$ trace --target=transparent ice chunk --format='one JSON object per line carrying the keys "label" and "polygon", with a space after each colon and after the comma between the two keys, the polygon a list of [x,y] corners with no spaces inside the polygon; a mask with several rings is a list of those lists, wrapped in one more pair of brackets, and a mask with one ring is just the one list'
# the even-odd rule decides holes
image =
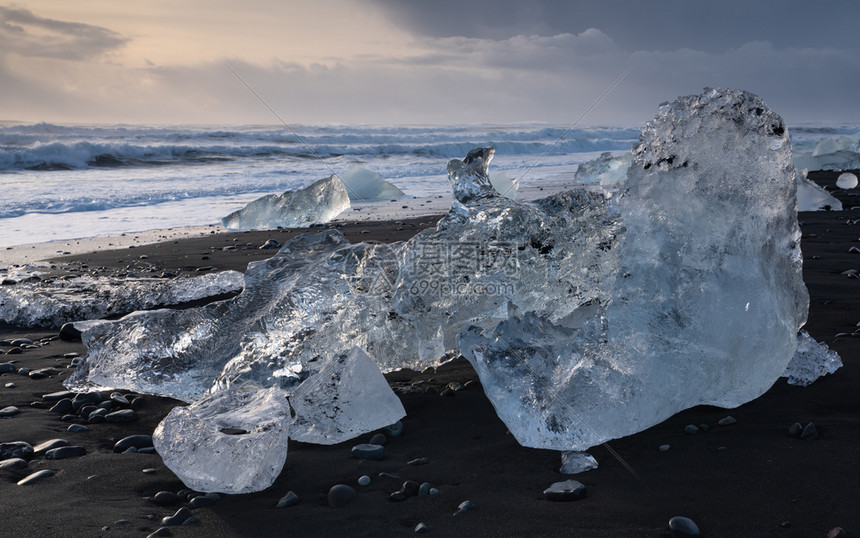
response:
{"label": "transparent ice chunk", "polygon": [[321,179],[299,190],[285,192],[281,195],[268,195],[257,199],[249,203],[243,208],[230,214],[222,219],[224,227],[230,230],[240,230],[305,227],[312,224],[328,222],[350,207],[349,195],[343,183],[335,174],[327,178]]}
{"label": "transparent ice chunk", "polygon": [[167,467],[177,475],[187,487],[200,492],[246,493],[262,490],[271,485],[280,473],[287,455],[289,426],[291,421],[289,405],[285,393],[276,387],[261,390],[253,386],[233,388],[210,395],[187,406],[174,407],[153,432],[153,444]]}
{"label": "transparent ice chunk", "polygon": [[200,276],[169,279],[157,278],[117,277],[111,278],[82,276],[63,280],[59,279],[31,280],[20,282],[15,285],[0,287],[0,318],[11,325],[27,327],[46,327],[57,328],[68,322],[98,319],[161,306],[171,306],[241,290],[243,285],[243,274],[236,271],[223,271]]}
{"label": "transparent ice chunk", "polygon": [[808,179],[805,174],[805,170],[796,171],[798,211],[815,211],[826,210],[839,211],[843,210],[842,203],[818,185]]}
{"label": "transparent ice chunk", "polygon": [[803,329],[798,336],[798,344],[796,353],[781,376],[788,378],[787,382],[792,385],[808,386],[818,378],[833,373],[840,368],[843,364],[838,354],[830,349],[824,344],[817,342]]}

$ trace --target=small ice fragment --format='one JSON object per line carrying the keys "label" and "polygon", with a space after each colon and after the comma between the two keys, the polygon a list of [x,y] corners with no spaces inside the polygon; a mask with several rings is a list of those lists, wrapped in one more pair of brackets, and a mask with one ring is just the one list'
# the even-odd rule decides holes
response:
{"label": "small ice fragment", "polygon": [[839,175],[837,179],[836,185],[841,189],[845,190],[852,189],[856,188],[858,184],[858,179],[856,175],[852,173],[846,172]]}
{"label": "small ice fragment", "polygon": [[827,374],[831,374],[840,368],[843,364],[838,354],[830,349],[824,344],[815,341],[805,330],[801,330],[798,339],[797,350],[782,376],[788,378],[788,383],[792,385],[808,386],[818,378]]}
{"label": "small ice fragment", "polygon": [[586,452],[570,451],[564,451],[561,456],[562,464],[559,471],[563,474],[577,474],[597,468],[598,464],[594,457]]}

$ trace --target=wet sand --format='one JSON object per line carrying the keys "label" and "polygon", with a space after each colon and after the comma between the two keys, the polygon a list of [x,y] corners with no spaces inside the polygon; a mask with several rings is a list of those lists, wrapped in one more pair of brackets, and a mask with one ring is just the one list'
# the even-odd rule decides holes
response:
{"label": "wet sand", "polygon": [[[834,192],[846,206],[843,212],[800,213],[805,277],[811,297],[808,331],[841,354],[845,367],[805,388],[789,386],[782,378],[759,399],[732,410],[700,406],[681,413],[648,430],[607,443],[624,464],[602,446],[591,450],[601,467],[575,477],[589,488],[587,499],[560,504],[545,500],[541,492],[554,482],[571,478],[559,473],[559,452],[521,448],[497,417],[478,384],[444,397],[437,393],[451,382],[465,383],[477,377],[465,361],[456,360],[435,371],[399,372],[386,376],[398,392],[414,385],[422,390],[400,395],[407,412],[402,437],[388,439],[382,461],[353,460],[349,448],[371,436],[329,447],[290,442],[286,466],[274,485],[261,493],[224,496],[213,505],[192,510],[198,524],[171,528],[172,536],[410,536],[420,521],[429,526],[431,536],[668,536],[667,519],[678,514],[695,520],[704,536],[823,536],[839,525],[856,536],[860,531],[860,339],[835,335],[853,331],[860,320],[860,281],[839,274],[848,269],[860,269],[860,255],[848,251],[860,243],[860,199],[845,191]],[[177,492],[185,487],[154,455],[113,453],[113,442],[130,434],[149,434],[177,401],[147,395],[134,423],[91,425],[88,431],[72,433],[40,396],[60,390],[70,371],[68,353],[86,353],[82,344],[54,340],[48,346],[0,358],[30,369],[53,367],[58,374],[38,380],[12,373],[0,375],[0,408],[16,405],[21,414],[0,420],[0,442],[25,441],[34,444],[58,437],[87,448],[86,456],[64,460],[31,459],[25,474],[48,468],[56,474],[29,486],[16,486],[24,471],[0,470],[0,534],[11,536],[145,536],[160,527],[159,520],[185,504],[159,506],[144,498],[163,490]],[[243,270],[249,261],[270,257],[272,252],[256,248],[270,238],[282,242],[300,231],[221,233],[55,259],[55,271],[73,274],[101,269],[114,271],[195,272],[198,268]],[[341,224],[349,240],[402,241],[435,219],[421,218],[403,222]],[[392,503],[388,497],[406,480],[430,483],[440,494]],[[358,488],[358,498],[343,508],[327,507],[327,489],[340,482]],[[55,332],[0,324],[0,339],[51,337]],[[788,427],[795,422],[815,422],[820,438],[806,441],[789,435]],[[279,509],[274,505],[290,490],[302,499],[297,506]],[[832,188],[838,173],[812,173],[809,178]],[[683,433],[686,424],[709,424],[708,430],[693,436]],[[459,504],[469,499],[475,507],[454,517]],[[365,473],[373,478],[370,486],[357,487],[356,480]],[[737,424],[718,427],[717,422],[730,414]],[[405,462],[424,457],[430,463],[410,466]],[[400,478],[379,477],[381,471]]]}

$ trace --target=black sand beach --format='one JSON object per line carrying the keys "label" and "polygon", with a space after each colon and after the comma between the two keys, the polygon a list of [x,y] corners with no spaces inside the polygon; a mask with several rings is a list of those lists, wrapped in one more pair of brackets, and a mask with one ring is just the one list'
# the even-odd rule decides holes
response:
{"label": "black sand beach", "polygon": [[[601,467],[573,477],[587,485],[588,497],[576,502],[547,502],[542,493],[551,483],[572,478],[559,473],[559,452],[522,448],[509,433],[477,384],[439,396],[451,381],[463,385],[478,378],[464,359],[455,360],[436,371],[392,373],[386,377],[399,393],[407,412],[402,436],[388,439],[382,461],[353,460],[349,448],[371,436],[328,447],[291,442],[285,468],[273,486],[258,494],[224,495],[212,505],[191,510],[198,523],[171,528],[172,536],[410,536],[422,521],[433,536],[670,536],[667,521],[675,515],[694,519],[704,536],[826,536],[835,526],[860,536],[860,339],[836,334],[854,332],[860,319],[860,281],[840,274],[849,269],[860,269],[860,255],[848,250],[860,244],[860,200],[850,191],[830,191],[844,202],[844,212],[800,213],[805,278],[811,298],[807,331],[841,355],[845,367],[805,388],[790,386],[781,378],[764,396],[733,410],[697,406],[643,432],[607,443],[627,465],[623,465],[603,445],[590,451]],[[20,368],[53,368],[56,373],[38,380],[12,372],[0,375],[0,409],[16,405],[21,413],[0,420],[0,443],[25,441],[33,445],[57,437],[86,448],[87,455],[58,461],[33,456],[26,469],[0,469],[0,536],[145,536],[159,528],[161,519],[188,503],[160,506],[147,499],[160,491],[178,492],[185,487],[154,454],[113,453],[114,442],[132,434],[149,434],[178,401],[145,395],[132,423],[87,424],[88,431],[72,432],[41,396],[61,390],[71,370],[69,353],[86,354],[82,344],[55,340],[43,347],[0,357]],[[188,272],[244,269],[249,261],[268,258],[273,252],[256,248],[269,239],[284,240],[306,230],[278,230],[266,232],[229,233],[55,259],[56,272],[119,271]],[[435,219],[420,218],[399,223],[346,223],[341,229],[351,241],[391,241],[407,239],[419,230],[435,224]],[[440,494],[392,502],[388,497],[406,481],[429,482]],[[52,338],[57,332],[0,324],[0,340]],[[359,490],[356,500],[339,509],[327,506],[327,491],[341,482]],[[794,422],[816,424],[819,438],[805,441],[788,433]],[[55,474],[31,485],[15,485],[21,478],[43,468]],[[838,173],[812,172],[809,178],[832,190]],[[290,490],[302,499],[298,505],[279,509],[274,506]],[[707,424],[710,428],[695,435],[684,434],[686,424]],[[468,499],[475,506],[455,517],[459,505]],[[355,484],[362,474],[373,478],[369,487]],[[717,421],[731,415],[738,423],[720,427]],[[408,465],[415,458],[428,458],[426,465]]]}

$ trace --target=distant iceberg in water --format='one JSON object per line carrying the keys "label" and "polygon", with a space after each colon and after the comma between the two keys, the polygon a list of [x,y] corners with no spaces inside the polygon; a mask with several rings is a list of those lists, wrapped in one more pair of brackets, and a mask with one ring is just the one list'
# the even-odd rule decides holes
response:
{"label": "distant iceberg in water", "polygon": [[350,198],[343,182],[334,174],[327,178],[321,179],[302,189],[286,192],[281,195],[268,195],[254,200],[241,209],[230,214],[222,219],[224,227],[231,230],[270,229],[280,227],[293,228],[328,222],[350,207]]}

